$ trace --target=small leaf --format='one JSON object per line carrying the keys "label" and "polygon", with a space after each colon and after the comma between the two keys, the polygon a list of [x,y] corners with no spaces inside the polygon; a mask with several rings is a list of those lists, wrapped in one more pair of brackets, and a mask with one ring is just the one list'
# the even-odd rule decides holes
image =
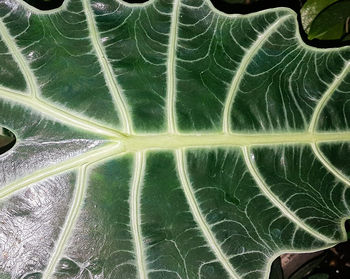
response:
{"label": "small leaf", "polygon": [[341,0],[308,0],[303,6],[300,11],[301,15],[301,19],[304,31],[309,34],[310,28],[312,23],[315,19],[321,12],[332,4]]}
{"label": "small leaf", "polygon": [[350,1],[339,1],[323,10],[313,21],[310,27],[308,38],[311,40],[315,38],[325,40],[334,40],[342,38],[345,33],[345,24],[347,19],[350,15]]}

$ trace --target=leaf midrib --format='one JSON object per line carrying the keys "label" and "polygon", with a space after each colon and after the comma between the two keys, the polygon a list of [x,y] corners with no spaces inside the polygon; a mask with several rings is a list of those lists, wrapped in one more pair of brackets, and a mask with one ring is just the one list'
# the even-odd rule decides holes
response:
{"label": "leaf midrib", "polygon": [[[201,133],[193,134],[178,133],[176,127],[175,107],[176,91],[175,83],[176,79],[174,70],[175,60],[169,60],[168,67],[169,78],[174,81],[166,84],[170,85],[168,108],[168,121],[176,128],[170,129],[169,134],[138,134],[132,135],[132,129],[126,129],[128,134],[119,136],[121,132],[103,126],[77,113],[66,112],[43,100],[32,100],[29,105],[40,113],[54,117],[58,121],[80,129],[88,130],[100,136],[106,136],[112,143],[106,146],[92,150],[64,162],[58,163],[54,166],[39,170],[33,174],[12,183],[0,190],[0,198],[2,193],[12,194],[16,191],[24,188],[40,180],[78,167],[82,164],[94,164],[132,152],[145,152],[149,150],[171,150],[181,152],[177,161],[181,165],[177,167],[184,180],[186,175],[185,156],[179,149],[193,148],[238,147],[262,146],[296,144],[315,146],[321,142],[339,142],[350,141],[350,132],[320,132],[310,131],[292,132],[288,131],[275,133],[260,133],[256,132],[230,133],[229,115],[232,104],[228,104],[226,111],[226,136],[223,132],[211,133]],[[128,125],[128,115],[127,104],[122,104],[118,98],[124,99],[121,95],[112,70],[105,57],[105,53],[98,36],[94,36],[98,29],[91,30],[91,26],[95,28],[93,14],[89,4],[88,11],[87,21],[90,26],[89,34],[97,52],[97,56],[106,75],[105,79],[116,104],[122,107],[126,110],[121,112],[124,124],[124,130]],[[142,244],[142,235],[138,235],[139,225],[138,198],[141,185],[137,178],[134,185],[135,195],[131,199],[133,203],[134,222],[133,233],[138,239],[135,244]],[[63,230],[61,243],[56,247],[54,257],[52,258],[51,273],[66,242],[66,237],[70,231],[71,226],[66,226]],[[212,248],[227,271],[233,278],[235,274],[228,260],[220,250],[220,246],[217,242]],[[328,90],[328,97],[321,99],[316,111],[320,112],[327,101],[336,88],[337,84],[335,80]],[[142,251],[145,250],[140,246],[138,250],[141,251],[138,256],[138,268],[141,273],[141,278],[145,278],[147,272],[144,267]],[[190,181],[181,184],[186,188],[190,202],[194,208],[196,200],[192,197]],[[196,216],[201,228],[206,225],[199,208]],[[232,102],[239,86],[239,77],[232,86]],[[14,98],[19,103],[28,106],[27,98],[22,95]],[[206,234],[211,243],[215,244],[215,238],[209,228]],[[140,178],[142,173],[142,165],[135,168],[135,175]],[[78,210],[72,210],[73,213],[67,216],[68,221],[78,214]],[[317,123],[320,113],[316,113],[311,122]],[[9,192],[4,191],[9,185],[16,186]],[[8,93],[7,99],[15,97]],[[14,185],[19,181],[24,181],[25,183]],[[78,188],[86,183],[78,183]],[[172,44],[175,54],[176,45]],[[70,123],[71,116],[75,123]],[[35,80],[31,85],[36,86]],[[77,195],[77,199],[83,195]]]}
{"label": "leaf midrib", "polygon": [[138,134],[127,136],[119,141],[124,146],[126,151],[130,152],[134,152],[142,150],[155,149],[172,149],[196,147],[207,147],[211,148],[217,146],[261,146],[278,145],[313,144],[329,142],[345,142],[350,141],[350,132],[303,132],[283,132],[272,134],[274,133],[233,133],[229,134],[219,133],[198,133],[188,134],[184,133],[172,134],[167,133],[163,134]]}
{"label": "leaf midrib", "polygon": [[[82,154],[75,157],[39,170],[29,175],[20,178],[8,184],[0,189],[0,199],[10,196],[10,195],[50,176],[65,172],[75,168],[82,164],[93,164],[118,156],[129,153],[162,150],[174,150],[182,148],[204,148],[227,147],[276,146],[274,145],[309,145],[314,150],[318,143],[333,142],[343,142],[350,141],[350,132],[316,133],[298,132],[293,133],[282,133],[276,134],[258,133],[224,134],[220,133],[216,134],[175,134],[129,135],[117,140],[113,140],[108,144]],[[343,182],[348,180],[342,174],[328,163],[322,160],[323,164]],[[314,155],[320,158],[320,153]],[[349,185],[349,181],[345,184]]]}

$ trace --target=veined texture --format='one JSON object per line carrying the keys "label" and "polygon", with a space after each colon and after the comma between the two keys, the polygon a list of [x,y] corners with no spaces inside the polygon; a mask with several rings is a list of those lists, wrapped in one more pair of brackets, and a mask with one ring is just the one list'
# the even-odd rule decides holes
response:
{"label": "veined texture", "polygon": [[17,139],[15,147],[0,157],[0,223],[0,277],[15,279],[109,278],[172,279],[216,278],[253,279],[268,278],[271,262],[283,252],[302,252],[320,250],[346,240],[344,223],[350,214],[350,144],[350,48],[316,49],[305,45],[299,37],[296,16],[290,9],[278,8],[247,15],[226,15],[216,10],[208,0],[151,0],[143,4],[128,4],[120,0],[66,0],[61,8],[47,12],[39,11],[20,0],[0,1],[0,124],[13,132]]}

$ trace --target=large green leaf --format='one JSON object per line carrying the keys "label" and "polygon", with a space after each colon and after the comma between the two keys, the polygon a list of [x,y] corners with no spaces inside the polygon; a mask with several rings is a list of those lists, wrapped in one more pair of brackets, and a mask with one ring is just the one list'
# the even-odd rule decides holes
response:
{"label": "large green leaf", "polygon": [[267,278],[273,259],[285,252],[304,252],[327,248],[347,239],[344,224],[349,215],[350,135],[350,48],[315,49],[305,45],[298,35],[296,16],[291,10],[283,8],[268,10],[249,15],[226,15],[215,10],[209,1],[191,0],[156,0],[143,4],[131,5],[118,0],[70,0],[57,10],[42,13],[19,0],[0,1],[0,83],[0,124],[14,133],[17,139],[15,147],[1,156],[0,278],[212,278]]}

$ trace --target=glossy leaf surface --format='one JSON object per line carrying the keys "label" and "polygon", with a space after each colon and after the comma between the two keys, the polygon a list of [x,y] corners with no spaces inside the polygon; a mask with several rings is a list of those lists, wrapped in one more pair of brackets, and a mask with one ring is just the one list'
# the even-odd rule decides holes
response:
{"label": "glossy leaf surface", "polygon": [[[347,31],[345,30],[349,28],[345,26],[349,23],[347,23],[350,13],[350,1],[341,1],[329,7],[328,7],[326,12],[321,13],[313,22],[311,26],[309,34],[309,38],[334,39],[339,39],[343,37]],[[325,22],[329,22],[326,26]]]}
{"label": "glossy leaf surface", "polygon": [[303,26],[304,29],[306,33],[309,33],[312,23],[319,14],[333,4],[340,1],[341,0],[308,0],[303,6],[301,9],[301,19]]}
{"label": "glossy leaf surface", "polygon": [[267,278],[272,261],[281,253],[324,249],[347,239],[343,222],[349,217],[349,188],[350,48],[314,49],[303,44],[298,34],[296,16],[290,9],[280,8],[244,16],[223,14],[215,10],[209,1],[189,0],[156,0],[134,6],[117,0],[89,1],[69,0],[62,8],[49,12],[37,11],[21,1],[0,1],[0,124],[16,134],[16,146],[1,157],[0,273],[3,278],[191,278]]}
{"label": "glossy leaf surface", "polygon": [[322,1],[314,0],[308,0],[304,5],[301,10],[301,18],[304,30],[308,35],[308,39],[333,40],[341,40],[345,41],[349,39],[347,37],[348,29],[348,23],[350,12],[350,2],[346,0],[342,1],[336,0],[320,0]]}

